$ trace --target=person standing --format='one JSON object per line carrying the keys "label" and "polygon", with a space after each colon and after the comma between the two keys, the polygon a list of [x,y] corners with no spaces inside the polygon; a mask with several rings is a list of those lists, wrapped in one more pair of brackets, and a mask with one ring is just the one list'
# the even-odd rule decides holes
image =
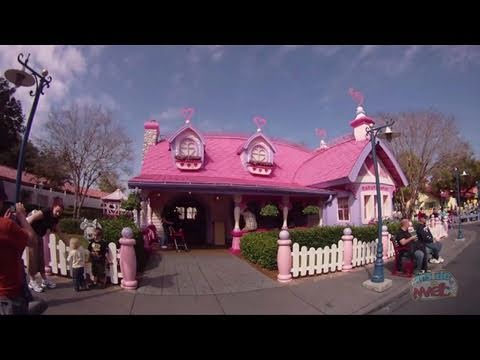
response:
{"label": "person standing", "polygon": [[[31,289],[36,292],[41,292],[47,288],[51,289],[56,287],[56,284],[51,280],[46,277],[45,270],[45,265],[43,247],[43,237],[49,231],[56,233],[60,236],[61,239],[65,239],[65,237],[59,228],[58,224],[64,209],[63,201],[59,198],[55,198],[51,208],[46,208],[40,211],[36,211],[26,219],[30,223],[36,234],[35,245],[31,248],[29,248],[29,256],[28,271],[30,279],[28,286]],[[40,284],[35,279],[37,273],[40,273],[42,280]]]}

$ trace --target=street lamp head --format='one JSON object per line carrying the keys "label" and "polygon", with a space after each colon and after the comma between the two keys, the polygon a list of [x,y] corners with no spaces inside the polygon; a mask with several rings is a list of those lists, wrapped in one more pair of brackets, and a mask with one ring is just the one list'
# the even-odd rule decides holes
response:
{"label": "street lamp head", "polygon": [[35,81],[34,77],[23,70],[14,69],[10,69],[6,71],[5,72],[5,78],[12,83],[17,87],[23,86],[25,87],[29,87],[35,85]]}
{"label": "street lamp head", "polygon": [[386,130],[382,133],[380,133],[376,136],[382,139],[386,139],[389,143],[390,142],[395,138],[399,137],[401,135],[397,132],[393,132],[391,127],[389,126],[388,126],[384,129]]}
{"label": "street lamp head", "polygon": [[468,175],[465,170],[464,170],[461,175],[462,176],[467,176]]}

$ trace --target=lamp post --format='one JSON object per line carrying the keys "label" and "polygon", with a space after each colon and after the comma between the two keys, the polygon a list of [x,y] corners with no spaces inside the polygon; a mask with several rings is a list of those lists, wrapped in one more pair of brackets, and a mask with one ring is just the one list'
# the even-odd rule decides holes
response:
{"label": "lamp post", "polygon": [[464,236],[461,227],[461,222],[460,201],[460,176],[466,176],[467,174],[464,170],[461,175],[460,173],[459,175],[459,169],[455,168],[456,181],[457,189],[457,199],[458,219],[459,219],[458,232],[457,240],[463,241],[464,240]]}
{"label": "lamp post", "polygon": [[[20,192],[23,169],[24,161],[24,155],[31,127],[40,96],[44,94],[43,92],[45,87],[49,88],[52,77],[48,75],[48,71],[44,68],[40,74],[37,72],[28,65],[30,53],[23,62],[24,55],[20,53],[17,59],[23,68],[21,70],[15,69],[10,69],[5,72],[5,78],[17,87],[23,86],[28,87],[35,85],[35,90],[30,90],[30,96],[34,96],[34,99],[27,122],[27,124],[22,141],[17,164],[16,188],[15,193],[15,203],[20,202]],[[29,72],[25,72],[26,68]]]}
{"label": "lamp post", "polygon": [[[394,123],[393,119],[384,125],[375,127],[371,126],[367,129],[367,133],[370,137],[372,149],[372,156],[375,173],[377,203],[378,227],[377,231],[378,235],[378,241],[376,259],[374,265],[374,271],[371,280],[372,283],[384,283],[384,265],[383,256],[382,233],[382,217],[381,196],[379,175],[376,151],[376,147],[377,137],[384,138],[390,142],[394,137],[398,137],[400,134],[394,134],[391,128]],[[384,128],[385,132],[381,132]]]}

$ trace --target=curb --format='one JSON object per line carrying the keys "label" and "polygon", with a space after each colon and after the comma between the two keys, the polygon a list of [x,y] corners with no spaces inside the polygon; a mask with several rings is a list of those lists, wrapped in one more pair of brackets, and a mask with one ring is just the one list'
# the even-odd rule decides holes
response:
{"label": "curb", "polygon": [[[352,315],[372,315],[372,313],[377,311],[384,307],[390,303],[408,293],[410,289],[410,281],[408,283],[391,292],[387,295],[372,303],[352,313]],[[442,264],[442,269],[445,267],[457,257],[472,243],[475,236],[475,231],[465,230],[466,235],[465,240],[460,246],[454,250],[453,254]],[[447,240],[456,241],[453,237],[451,238],[447,238]]]}

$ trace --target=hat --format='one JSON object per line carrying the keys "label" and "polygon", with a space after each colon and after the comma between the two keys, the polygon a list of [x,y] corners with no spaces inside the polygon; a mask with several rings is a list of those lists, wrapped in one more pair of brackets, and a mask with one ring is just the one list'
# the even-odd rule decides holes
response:
{"label": "hat", "polygon": [[7,195],[6,194],[4,189],[4,185],[2,180],[0,180],[0,201],[7,201],[8,199]]}

